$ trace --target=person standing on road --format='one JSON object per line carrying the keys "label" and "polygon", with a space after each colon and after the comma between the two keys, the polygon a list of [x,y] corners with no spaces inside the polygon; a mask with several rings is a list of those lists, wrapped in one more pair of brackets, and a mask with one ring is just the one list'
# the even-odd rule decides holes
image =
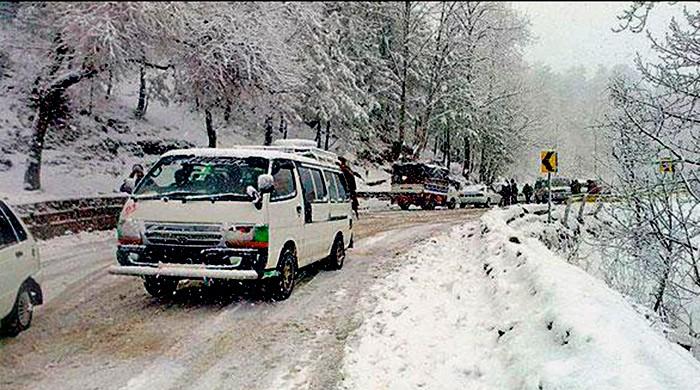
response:
{"label": "person standing on road", "polygon": [[517,198],[518,192],[518,188],[516,183],[514,179],[511,179],[510,189],[511,203],[512,204],[516,204],[518,203]]}
{"label": "person standing on road", "polygon": [[528,204],[532,203],[531,202],[531,198],[533,193],[533,189],[532,186],[529,185],[529,183],[527,183],[523,186],[523,190],[522,191],[525,198],[525,202]]}
{"label": "person standing on road", "polygon": [[352,208],[355,213],[357,219],[359,219],[359,203],[357,198],[356,187],[356,183],[353,172],[347,164],[346,158],[342,156],[338,157],[340,169],[343,174],[349,190],[352,203]]}
{"label": "person standing on road", "polygon": [[508,183],[507,182],[503,184],[501,184],[501,185],[499,193],[501,196],[500,206],[504,207],[509,205],[510,203],[510,187]]}
{"label": "person standing on road", "polygon": [[143,166],[139,164],[135,164],[132,168],[132,170],[127,179],[126,178],[120,188],[120,191],[129,193],[134,190],[143,178],[145,174],[144,175],[144,170]]}

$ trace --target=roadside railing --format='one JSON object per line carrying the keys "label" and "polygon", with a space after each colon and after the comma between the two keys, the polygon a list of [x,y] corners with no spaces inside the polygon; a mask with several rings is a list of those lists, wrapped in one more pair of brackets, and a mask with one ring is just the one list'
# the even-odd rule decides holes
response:
{"label": "roadside railing", "polygon": [[90,198],[57,200],[35,203],[14,205],[13,208],[23,220],[34,237],[38,239],[47,239],[67,234],[88,231],[109,230],[115,227],[121,210],[127,198],[122,195]]}

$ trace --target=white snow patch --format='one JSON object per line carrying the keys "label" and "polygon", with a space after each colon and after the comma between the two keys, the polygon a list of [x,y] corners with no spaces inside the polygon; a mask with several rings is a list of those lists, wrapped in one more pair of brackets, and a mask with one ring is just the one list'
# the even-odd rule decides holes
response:
{"label": "white snow patch", "polygon": [[405,256],[404,267],[389,277],[386,282],[369,292],[366,298],[369,315],[348,345],[344,364],[345,378],[341,386],[347,389],[385,388],[556,389],[700,389],[700,363],[681,347],[669,342],[649,325],[622,296],[582,270],[565,262],[536,239],[525,236],[505,223],[519,213],[515,208],[485,214],[480,225],[472,223],[455,229],[415,248]]}

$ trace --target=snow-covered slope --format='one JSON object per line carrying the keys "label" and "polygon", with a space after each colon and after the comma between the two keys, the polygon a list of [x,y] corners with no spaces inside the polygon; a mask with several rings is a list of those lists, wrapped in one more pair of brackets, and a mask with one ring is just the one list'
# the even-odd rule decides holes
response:
{"label": "snow-covered slope", "polygon": [[343,387],[350,389],[380,388],[403,389],[415,388],[528,389],[700,389],[700,363],[681,347],[669,342],[646,322],[623,297],[580,269],[565,262],[536,239],[531,238],[507,225],[518,209],[488,212],[479,224],[467,224],[418,247],[406,256],[406,266],[388,277],[385,283],[368,294],[367,301],[373,315],[365,321],[348,347]]}

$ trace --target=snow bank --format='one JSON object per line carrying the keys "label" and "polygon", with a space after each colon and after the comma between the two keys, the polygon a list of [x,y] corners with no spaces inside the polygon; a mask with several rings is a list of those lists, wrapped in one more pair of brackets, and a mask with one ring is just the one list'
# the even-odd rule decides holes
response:
{"label": "snow bank", "polygon": [[367,295],[366,302],[372,314],[363,324],[348,345],[342,387],[349,389],[381,388],[560,389],[700,389],[700,364],[686,351],[650,328],[644,318],[620,295],[580,269],[565,262],[539,241],[510,226],[528,215],[519,206],[487,213],[479,224],[473,223],[460,227],[415,248],[401,260],[405,265]]}

